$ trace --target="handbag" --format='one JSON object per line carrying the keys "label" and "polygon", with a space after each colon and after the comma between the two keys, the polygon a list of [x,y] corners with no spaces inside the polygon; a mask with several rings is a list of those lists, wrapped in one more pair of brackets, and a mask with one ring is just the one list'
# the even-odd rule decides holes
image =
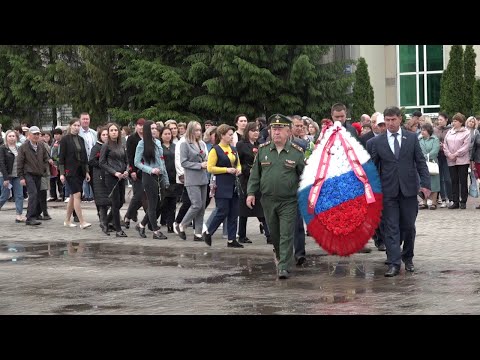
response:
{"label": "handbag", "polygon": [[476,198],[480,197],[479,196],[479,192],[478,189],[477,180],[472,170],[470,173],[470,175],[471,183],[469,187],[469,196]]}
{"label": "handbag", "polygon": [[55,165],[49,164],[50,170],[50,176],[53,177],[57,177],[58,175],[58,169]]}
{"label": "handbag", "polygon": [[429,156],[427,153],[427,165],[430,175],[439,175],[439,167],[438,163],[429,160]]}

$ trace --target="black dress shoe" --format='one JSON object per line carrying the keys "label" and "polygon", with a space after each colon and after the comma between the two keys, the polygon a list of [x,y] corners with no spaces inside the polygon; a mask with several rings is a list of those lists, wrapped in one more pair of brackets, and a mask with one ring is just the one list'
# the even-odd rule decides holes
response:
{"label": "black dress shoe", "polygon": [[180,227],[178,223],[175,223],[174,227],[174,231],[182,240],[186,240],[186,236],[185,232],[180,230]]}
{"label": "black dress shoe", "polygon": [[227,247],[238,248],[244,248],[244,246],[237,241],[235,240],[231,241],[228,241],[227,243]]}
{"label": "black dress shoe", "polygon": [[466,203],[460,203],[459,207],[460,205],[460,209],[466,209]]}
{"label": "black dress shoe", "polygon": [[239,238],[238,242],[241,243],[252,243],[252,241],[247,237],[243,238]]}
{"label": "black dress shoe", "polygon": [[269,244],[273,244],[273,242],[270,236],[266,238],[266,243]]}
{"label": "black dress shoe", "polygon": [[194,235],[193,240],[194,241],[204,241],[203,236],[198,236]]}
{"label": "black dress shoe", "polygon": [[381,244],[377,246],[378,251],[386,251],[386,247],[385,244]]}
{"label": "black dress shoe", "polygon": [[27,225],[40,225],[41,223],[40,221],[36,220],[28,220],[24,223]]}
{"label": "black dress shoe", "polygon": [[204,232],[202,235],[202,237],[205,243],[209,246],[211,246],[212,241],[212,237],[211,234],[207,234],[207,232]]}
{"label": "black dress shoe", "polygon": [[370,248],[366,246],[364,247],[357,252],[358,253],[370,253],[372,251],[371,248]]}
{"label": "black dress shoe", "polygon": [[80,221],[78,217],[79,216],[74,216],[73,219],[74,222],[79,223]]}
{"label": "black dress shoe", "polygon": [[397,276],[400,272],[400,271],[399,267],[392,265],[390,265],[387,271],[384,275],[386,277],[392,277]]}
{"label": "black dress shoe", "polygon": [[153,233],[153,239],[167,239],[167,235],[166,237],[161,231],[158,230]]}
{"label": "black dress shoe", "polygon": [[123,231],[116,232],[116,237],[127,237],[127,234],[122,230]]}
{"label": "black dress shoe", "polygon": [[145,227],[142,228],[138,222],[135,226],[135,228],[138,232],[141,238],[146,238],[145,229]]}
{"label": "black dress shoe", "polygon": [[405,262],[405,270],[410,272],[414,272],[415,270],[414,265],[412,261],[407,261],[409,262]]}
{"label": "black dress shoe", "polygon": [[296,266],[301,266],[306,262],[306,258],[304,256],[300,256],[297,260],[296,262]]}
{"label": "black dress shoe", "polygon": [[43,215],[43,220],[51,220],[52,218],[48,215],[50,214]]}
{"label": "black dress shoe", "polygon": [[105,235],[110,236],[110,234],[108,230],[108,226],[103,226],[105,225],[101,224],[102,231]]}
{"label": "black dress shoe", "polygon": [[458,209],[460,208],[459,203],[455,203],[451,205],[447,208],[450,209]]}
{"label": "black dress shoe", "polygon": [[124,218],[124,225],[126,229],[129,229],[130,227],[130,222],[129,218],[127,221],[127,218]]}
{"label": "black dress shoe", "polygon": [[174,233],[173,226],[167,226],[167,233]]}

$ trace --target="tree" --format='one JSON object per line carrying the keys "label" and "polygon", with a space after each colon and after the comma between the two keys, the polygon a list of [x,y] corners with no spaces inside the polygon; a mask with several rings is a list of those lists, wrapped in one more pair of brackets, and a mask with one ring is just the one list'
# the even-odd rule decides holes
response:
{"label": "tree", "polygon": [[468,116],[473,113],[473,90],[475,82],[476,53],[475,52],[472,45],[467,45],[465,50],[464,57],[464,70],[465,92],[465,115]]}
{"label": "tree", "polygon": [[[200,68],[209,78],[202,83],[207,93],[196,97],[191,102],[192,110],[200,112],[206,111],[216,113],[224,117],[223,121],[232,122],[235,114],[244,113],[251,118],[261,115],[269,115],[276,112],[287,114],[304,114],[319,118],[329,115],[331,105],[336,102],[348,102],[347,91],[352,82],[352,76],[344,73],[344,63],[325,63],[323,59],[332,46],[258,45],[218,45],[213,48],[210,64],[206,63]],[[210,71],[205,70],[210,67]]]}
{"label": "tree", "polygon": [[464,65],[463,60],[463,50],[462,45],[452,45],[450,53],[450,59],[447,66],[445,78],[442,77],[441,85],[441,91],[440,102],[441,110],[445,112],[451,116],[457,112],[466,113],[465,96]]}
{"label": "tree", "polygon": [[473,94],[473,114],[476,116],[480,115],[480,80],[476,80],[474,85]]}
{"label": "tree", "polygon": [[355,82],[353,88],[353,94],[352,117],[353,121],[359,121],[362,114],[372,114],[375,112],[374,101],[374,96],[373,87],[371,86],[369,73],[368,70],[368,66],[364,58],[360,57],[357,64],[357,68],[355,72]]}

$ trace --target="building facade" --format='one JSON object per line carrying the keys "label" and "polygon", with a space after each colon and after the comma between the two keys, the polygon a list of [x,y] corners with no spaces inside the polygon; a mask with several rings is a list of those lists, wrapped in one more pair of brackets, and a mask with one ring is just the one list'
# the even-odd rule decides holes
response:
{"label": "building facade", "polygon": [[[405,108],[407,115],[416,110],[435,116],[439,113],[440,83],[442,74],[448,63],[451,45],[336,45],[333,51],[333,58],[338,59],[351,59],[355,60],[360,57],[364,57],[368,66],[369,74],[375,97],[375,110],[380,111],[391,105]],[[474,45],[474,50],[477,55],[476,62],[476,76],[480,78],[480,45]]]}

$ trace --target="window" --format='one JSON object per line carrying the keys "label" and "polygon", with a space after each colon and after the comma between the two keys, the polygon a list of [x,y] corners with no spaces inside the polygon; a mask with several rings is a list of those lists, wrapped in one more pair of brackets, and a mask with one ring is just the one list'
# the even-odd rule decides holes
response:
{"label": "window", "polygon": [[437,112],[439,108],[440,88],[440,82],[444,67],[443,60],[443,45],[397,45],[397,57],[398,82],[399,86],[398,93],[400,107],[405,107],[406,113],[411,114],[414,110],[419,110],[423,113]]}

